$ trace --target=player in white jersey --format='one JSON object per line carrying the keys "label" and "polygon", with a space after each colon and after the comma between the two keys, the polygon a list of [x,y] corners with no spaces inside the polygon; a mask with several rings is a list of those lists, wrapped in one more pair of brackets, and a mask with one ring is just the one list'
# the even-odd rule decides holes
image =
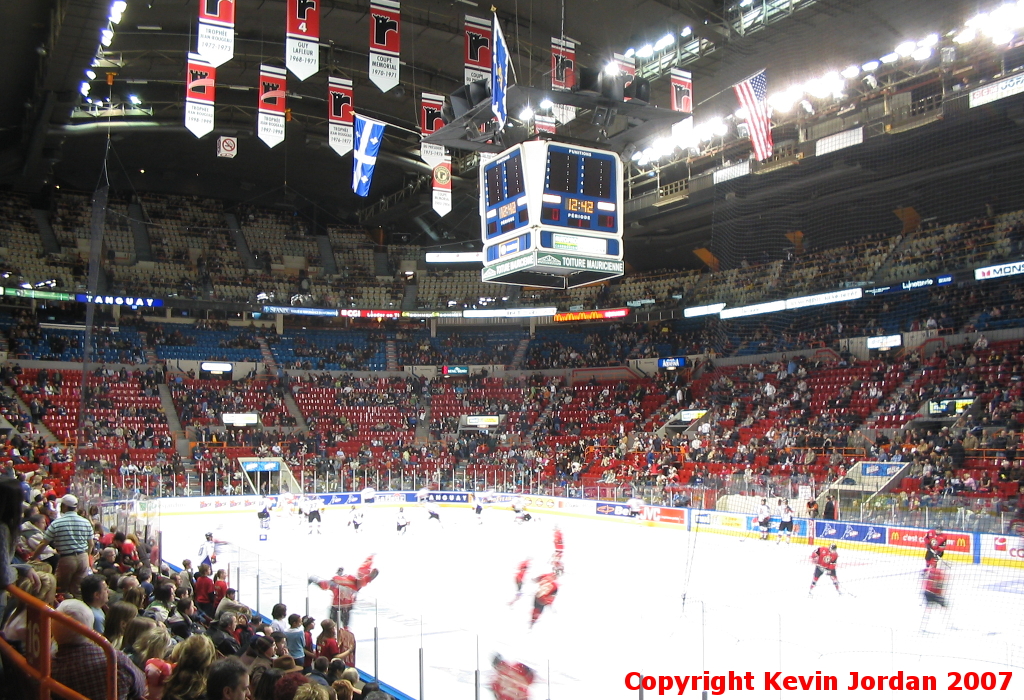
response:
{"label": "player in white jersey", "polygon": [[260,529],[269,529],[270,523],[270,515],[271,503],[269,499],[265,497],[261,497],[258,507],[258,516],[260,523]]}
{"label": "player in white jersey", "polygon": [[205,534],[205,540],[199,549],[198,558],[201,565],[205,564],[212,568],[213,564],[217,562],[216,549],[216,544],[214,540],[212,531]]}
{"label": "player in white jersey", "polygon": [[629,517],[638,518],[641,516],[644,503],[643,499],[635,497],[628,499],[627,504],[629,511]]}
{"label": "player in white jersey", "polygon": [[364,515],[362,511],[358,509],[353,505],[350,513],[350,517],[348,524],[352,526],[357,535],[363,522]]}
{"label": "player in white jersey", "polygon": [[793,511],[789,504],[788,499],[783,499],[780,511],[780,522],[778,530],[778,535],[777,544],[781,542],[784,534],[786,539],[787,544],[791,544],[791,537],[793,529]]}
{"label": "player in white jersey", "polygon": [[760,540],[768,540],[769,536],[769,530],[771,514],[771,511],[766,499],[761,499],[761,503],[757,512],[757,518],[761,535]]}
{"label": "player in white jersey", "polygon": [[322,502],[318,496],[310,495],[304,500],[303,509],[307,517],[308,529],[307,534],[313,534],[314,524],[315,522],[316,533],[321,535],[321,514]]}
{"label": "player in white jersey", "polygon": [[430,492],[429,488],[423,487],[418,491],[416,496],[417,502],[424,502],[428,500]]}
{"label": "player in white jersey", "polygon": [[409,522],[404,512],[404,508],[400,508],[398,513],[396,527],[397,525],[397,532],[403,535],[406,533],[407,527]]}

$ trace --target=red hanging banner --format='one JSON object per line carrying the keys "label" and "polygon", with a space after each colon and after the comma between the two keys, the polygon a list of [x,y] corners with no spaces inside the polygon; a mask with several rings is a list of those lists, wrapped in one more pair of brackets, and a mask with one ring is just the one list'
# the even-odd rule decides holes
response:
{"label": "red hanging banner", "polygon": [[340,155],[344,155],[353,148],[353,85],[351,80],[331,76],[329,80],[328,88],[329,124],[329,145]]}
{"label": "red hanging banner", "polygon": [[372,0],[370,7],[370,29],[369,76],[371,80],[382,92],[386,92],[399,84],[400,76],[400,3],[395,0]]}
{"label": "red hanging banner", "polygon": [[576,85],[575,45],[573,41],[553,37],[551,41],[551,87],[558,90],[570,90]]}
{"label": "red hanging banner", "polygon": [[199,0],[199,24],[197,36],[197,53],[214,68],[233,58],[234,48],[235,0]]}
{"label": "red hanging banner", "polygon": [[319,71],[320,0],[288,0],[286,31],[286,67],[302,81]]}
{"label": "red hanging banner", "polygon": [[692,113],[692,80],[691,73],[677,68],[671,68],[671,109],[678,112]]}
{"label": "red hanging banner", "polygon": [[489,80],[491,75],[491,52],[492,30],[491,20],[465,15],[465,83],[469,83],[479,80]]}
{"label": "red hanging banner", "polygon": [[286,105],[286,73],[284,69],[265,65],[261,65],[260,71],[257,133],[259,138],[272,148],[282,142],[285,137]]}
{"label": "red hanging banner", "polygon": [[187,64],[186,88],[185,123],[186,128],[197,137],[201,137],[211,132],[214,127],[216,69],[197,54],[189,53]]}

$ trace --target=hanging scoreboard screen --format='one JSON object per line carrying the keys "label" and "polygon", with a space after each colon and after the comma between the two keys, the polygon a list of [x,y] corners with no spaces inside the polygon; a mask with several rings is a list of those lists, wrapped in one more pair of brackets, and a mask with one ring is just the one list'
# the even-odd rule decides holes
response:
{"label": "hanging scoreboard screen", "polygon": [[485,227],[485,240],[495,238],[511,232],[528,224],[528,213],[523,174],[523,162],[521,149],[516,148],[509,151],[485,166],[483,176],[483,191],[486,208],[488,214]]}
{"label": "hanging scoreboard screen", "polygon": [[485,164],[480,170],[480,203],[484,252],[483,281],[558,288],[577,286],[622,275],[622,167],[617,153],[553,142],[531,141],[514,146]]}
{"label": "hanging scoreboard screen", "polygon": [[540,216],[540,222],[545,225],[564,226],[574,229],[591,231],[607,234],[622,233],[619,227],[618,174],[618,157],[614,154],[607,154],[548,143],[545,179]]}

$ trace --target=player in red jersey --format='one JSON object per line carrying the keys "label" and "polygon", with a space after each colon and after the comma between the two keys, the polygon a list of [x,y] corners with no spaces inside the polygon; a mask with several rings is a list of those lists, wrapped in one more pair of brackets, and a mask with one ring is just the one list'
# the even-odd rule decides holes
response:
{"label": "player in red jersey", "polygon": [[497,700],[529,700],[529,687],[533,682],[535,674],[531,668],[522,663],[506,661],[497,653],[492,660],[492,665],[495,671],[495,675],[490,687]]}
{"label": "player in red jersey", "polygon": [[554,530],[554,552],[552,558],[552,568],[554,573],[560,576],[564,573],[564,567],[562,563],[562,559],[564,551],[564,540],[562,531],[556,526]]}
{"label": "player in red jersey", "polygon": [[925,536],[926,554],[925,558],[926,564],[926,569],[933,569],[937,566],[939,559],[943,558],[947,540],[941,529],[937,527],[927,532]]}
{"label": "player in red jersey", "polygon": [[921,624],[921,630],[925,632],[930,615],[931,606],[936,605],[944,608],[947,604],[944,593],[946,579],[945,574],[939,566],[932,566],[925,570],[925,576],[923,584],[923,594],[925,601],[925,608]]}
{"label": "player in red jersey", "polygon": [[557,574],[552,572],[539,576],[533,580],[539,585],[534,600],[534,607],[530,623],[531,629],[540,616],[546,606],[550,606],[554,600],[559,588],[557,582]]}
{"label": "player in red jersey", "polygon": [[[344,575],[344,567],[339,567],[335,575],[330,580],[323,580],[311,575],[308,583],[314,584],[324,590],[332,591],[332,602],[330,610],[330,619],[340,621],[342,628],[348,628],[350,619],[351,611],[355,604],[357,593],[378,575],[378,570],[371,568],[365,576],[362,575],[363,567],[360,567],[360,576]],[[364,562],[364,568],[368,563],[372,566],[372,555]]]}
{"label": "player in red jersey", "polygon": [[375,555],[370,554],[358,569],[357,576],[360,582],[360,589],[376,577],[375,569],[373,567],[373,563]]}
{"label": "player in red jersey", "polygon": [[810,588],[809,596],[811,595],[820,577],[825,574],[831,577],[837,591],[841,596],[841,592],[836,575],[836,564],[838,557],[836,543],[827,547],[823,546],[817,548],[812,554],[810,558],[815,564],[814,576]]}
{"label": "player in red jersey", "polygon": [[528,558],[519,563],[515,577],[516,593],[515,599],[508,604],[513,605],[521,596],[522,588],[526,573],[532,560]]}

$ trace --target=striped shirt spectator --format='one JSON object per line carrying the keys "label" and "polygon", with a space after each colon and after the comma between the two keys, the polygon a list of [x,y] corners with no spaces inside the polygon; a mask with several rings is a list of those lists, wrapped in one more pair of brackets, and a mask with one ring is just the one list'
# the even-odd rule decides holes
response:
{"label": "striped shirt spectator", "polygon": [[61,514],[45,531],[43,539],[30,557],[34,559],[47,544],[51,544],[60,556],[55,573],[57,580],[58,589],[73,596],[79,596],[81,580],[90,573],[88,554],[92,545],[93,527],[90,521],[77,513],[78,501],[74,495],[68,494],[61,499]]}

